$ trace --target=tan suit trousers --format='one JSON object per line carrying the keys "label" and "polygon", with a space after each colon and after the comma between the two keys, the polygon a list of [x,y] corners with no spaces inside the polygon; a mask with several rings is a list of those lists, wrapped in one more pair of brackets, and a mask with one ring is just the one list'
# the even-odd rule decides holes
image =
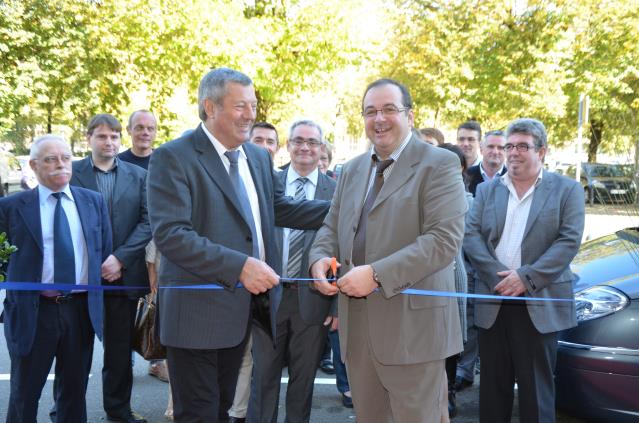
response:
{"label": "tan suit trousers", "polygon": [[346,364],[357,420],[368,423],[444,423],[449,421],[447,405],[447,388],[444,359],[424,363],[397,365],[384,365],[377,360],[371,348],[368,332],[367,304],[365,299],[350,299],[349,304],[349,314]]}

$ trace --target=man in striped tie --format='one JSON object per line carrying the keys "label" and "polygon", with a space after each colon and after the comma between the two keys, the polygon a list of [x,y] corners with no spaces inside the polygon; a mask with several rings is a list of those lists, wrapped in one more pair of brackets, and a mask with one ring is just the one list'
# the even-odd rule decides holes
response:
{"label": "man in striped tie", "polygon": [[[252,390],[248,416],[248,421],[269,423],[277,421],[281,371],[288,357],[289,381],[286,398],[286,420],[293,422],[308,422],[310,418],[314,379],[318,363],[326,340],[329,320],[326,319],[334,308],[332,298],[310,289],[308,281],[290,280],[309,277],[308,252],[315,236],[315,230],[295,230],[287,228],[278,228],[276,242],[281,243],[282,262],[283,288],[282,300],[277,311],[277,338],[273,341],[267,332],[257,325],[253,328],[254,366]],[[287,146],[291,159],[290,166],[278,174],[285,186],[286,194],[297,199],[312,199],[331,200],[335,188],[335,181],[320,172],[318,168],[322,145],[324,141],[322,127],[312,120],[299,120],[291,125]]]}

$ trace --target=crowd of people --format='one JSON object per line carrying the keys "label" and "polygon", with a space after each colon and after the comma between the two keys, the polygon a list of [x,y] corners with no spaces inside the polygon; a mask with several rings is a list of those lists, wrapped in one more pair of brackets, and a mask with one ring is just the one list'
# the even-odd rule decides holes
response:
{"label": "crowd of people", "polygon": [[[358,422],[448,422],[456,413],[455,393],[473,384],[477,360],[481,354],[480,423],[510,422],[516,382],[522,422],[555,422],[553,373],[558,331],[577,325],[569,264],[579,248],[584,224],[584,195],[578,183],[542,169],[548,147],[545,126],[533,118],[516,119],[505,129],[483,133],[478,122],[468,121],[458,126],[456,143],[447,143],[438,128],[415,129],[413,103],[407,86],[388,78],[369,83],[362,98],[362,118],[371,149],[345,163],[338,177],[329,170],[332,152],[321,125],[309,119],[295,121],[289,128],[285,145],[291,162],[279,169],[272,163],[281,143],[274,125],[255,121],[257,100],[251,78],[235,70],[217,67],[202,78],[198,91],[199,126],[153,150],[158,121],[149,110],[133,112],[126,127],[134,145],[120,154],[123,125],[109,113],[93,116],[86,130],[91,155],[75,163],[66,140],[51,133],[34,139],[29,160],[40,184],[36,188],[0,199],[0,228],[19,249],[9,258],[7,281],[54,284],[42,291],[8,291],[4,304],[4,330],[11,361],[11,388],[7,423],[36,423],[40,396],[55,358],[54,400],[50,420],[65,423],[87,422],[86,391],[96,334],[103,344],[102,401],[107,421],[141,423],[147,420],[131,408],[133,326],[139,297],[152,292],[157,298],[159,335],[168,359],[150,362],[148,373],[170,383],[167,418],[180,422],[277,422],[282,368],[288,367],[289,380],[283,411],[288,422],[311,422],[314,379],[319,367],[334,373],[344,407],[353,407]],[[210,285],[210,289],[191,289],[189,285]]]}

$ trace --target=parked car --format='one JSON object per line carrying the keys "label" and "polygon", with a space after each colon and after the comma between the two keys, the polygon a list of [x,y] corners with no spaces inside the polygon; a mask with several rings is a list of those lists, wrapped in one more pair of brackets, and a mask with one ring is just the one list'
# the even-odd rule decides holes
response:
{"label": "parked car", "polygon": [[[594,202],[605,203],[621,202],[629,204],[634,203],[637,189],[633,172],[628,170],[628,165],[603,164],[589,163],[582,163],[582,167],[580,179],[581,183],[584,188],[584,194],[586,202],[592,205]],[[569,177],[575,178],[576,169],[574,165],[567,168],[565,175]]]}
{"label": "parked car", "polygon": [[16,192],[21,191],[22,168],[19,161],[12,153],[4,151],[0,151],[0,179],[5,196],[6,195]]}
{"label": "parked car", "polygon": [[639,421],[639,228],[629,228],[583,244],[572,264],[572,270],[578,275],[575,290],[578,326],[560,333],[556,369],[556,391],[558,408],[589,421],[622,423]]}

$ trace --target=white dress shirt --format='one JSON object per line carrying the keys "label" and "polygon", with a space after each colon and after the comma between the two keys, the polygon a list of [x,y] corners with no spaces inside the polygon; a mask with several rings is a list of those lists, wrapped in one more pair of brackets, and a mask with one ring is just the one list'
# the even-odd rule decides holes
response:
{"label": "white dress shirt", "polygon": [[[319,170],[317,168],[305,177],[309,179],[304,185],[307,200],[311,200],[315,198],[315,194],[319,176]],[[282,275],[285,277],[289,277],[287,272],[289,249],[289,237],[291,230],[290,228],[284,228],[283,231],[282,258]],[[294,169],[292,165],[288,167],[285,192],[287,196],[294,197],[297,187],[297,183],[295,182],[300,176]]]}
{"label": "white dress shirt", "polygon": [[491,178],[485,171],[483,165],[483,160],[479,165],[480,173],[484,182],[490,182],[495,176],[499,175],[503,172],[504,168],[503,164]]}
{"label": "white dress shirt", "polygon": [[506,218],[504,228],[499,242],[495,250],[497,259],[509,269],[515,270],[521,267],[521,246],[533,198],[533,194],[536,187],[541,181],[542,177],[542,171],[540,171],[537,180],[525,194],[520,199],[508,173],[501,177],[500,182],[504,184],[509,190],[509,195]]}
{"label": "white dress shirt", "polygon": [[[58,200],[52,196],[54,192],[41,184],[38,187],[43,247],[43,256],[42,283],[53,283],[54,279],[54,214],[56,205]],[[88,284],[88,254],[82,226],[74,199],[68,184],[61,190],[64,194],[61,198],[63,208],[68,220],[73,244],[74,252],[76,283],[78,285],[84,285]]]}
{"label": "white dress shirt", "polygon": [[[261,225],[261,216],[259,206],[259,201],[255,185],[252,178],[248,164],[247,157],[241,145],[237,150],[239,150],[238,163],[239,175],[243,182],[248,195],[254,222],[256,233],[258,240],[259,255],[260,260],[265,261],[265,250]],[[228,173],[230,168],[230,162],[224,153],[231,150],[228,149],[208,131],[205,125],[201,124],[202,129],[212,143]]]}

